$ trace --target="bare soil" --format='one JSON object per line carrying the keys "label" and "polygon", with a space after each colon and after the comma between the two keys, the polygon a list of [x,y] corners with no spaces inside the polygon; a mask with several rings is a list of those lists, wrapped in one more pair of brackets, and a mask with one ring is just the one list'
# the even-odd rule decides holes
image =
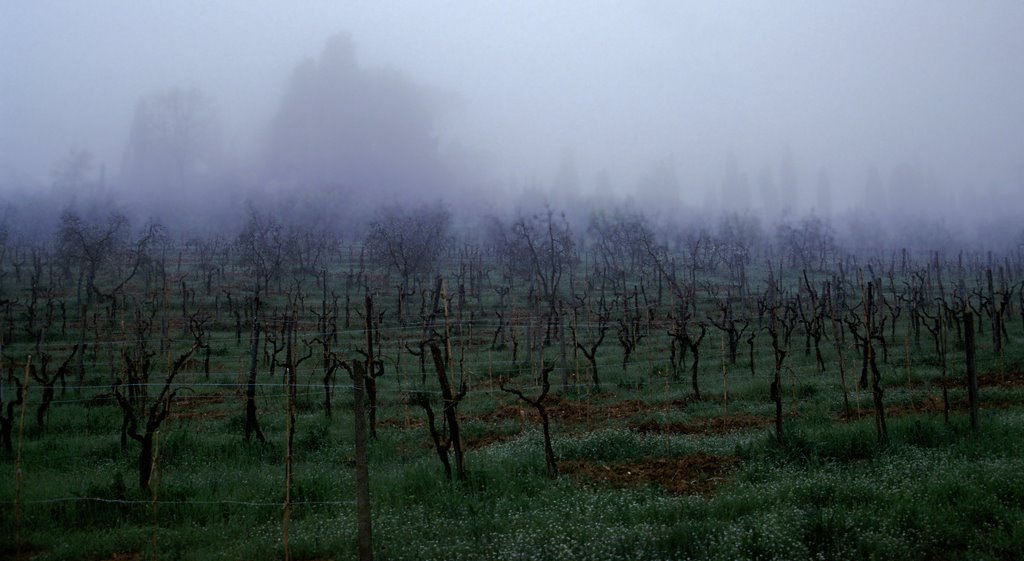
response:
{"label": "bare soil", "polygon": [[211,410],[202,410],[209,405],[221,404],[225,402],[224,395],[217,393],[203,393],[176,397],[171,407],[170,419],[178,420],[193,419],[218,419],[227,417],[227,411],[223,409]]}
{"label": "bare soil", "polygon": [[518,434],[488,434],[477,437],[466,439],[464,443],[466,448],[470,450],[477,449],[512,440],[518,437]]}
{"label": "bare soil", "polygon": [[25,545],[20,549],[13,544],[5,544],[0,547],[0,559],[10,559],[13,561],[30,561],[45,553],[45,549],[33,549],[30,545]]}
{"label": "bare soil", "polygon": [[[567,423],[578,424],[604,420],[626,419],[639,414],[684,408],[692,402],[685,399],[653,404],[638,400],[629,400],[607,404],[603,400],[581,401],[567,399],[556,396],[550,396],[543,403],[551,418]],[[524,403],[518,402],[501,406],[494,411],[480,415],[480,420],[493,423],[511,420],[536,422],[540,419],[534,407]]]}
{"label": "bare soil", "polygon": [[[892,417],[919,414],[942,414],[944,408],[941,395],[933,394],[928,396],[923,400],[911,404],[891,405],[886,405],[885,410],[886,417]],[[855,408],[850,410],[849,415],[843,410],[837,416],[840,420],[849,421],[875,416],[875,409],[871,408]],[[987,400],[982,397],[980,403],[980,409],[1007,409],[1015,404],[1006,400]],[[950,401],[950,411],[966,411],[969,407],[968,400],[964,397],[957,400]]]}
{"label": "bare soil", "polygon": [[421,410],[413,414],[411,411],[409,416],[397,418],[393,418],[377,419],[377,427],[386,427],[404,429],[416,429],[426,427],[426,415]]}
{"label": "bare soil", "polygon": [[725,481],[727,475],[737,468],[740,462],[737,458],[729,456],[719,456],[701,453],[676,458],[664,459],[648,459],[633,463],[614,464],[592,463],[584,461],[568,461],[559,463],[560,471],[583,481],[592,481],[619,487],[635,487],[655,484],[674,494],[710,494],[716,486]]}
{"label": "bare soil", "polygon": [[128,553],[115,553],[111,556],[105,559],[104,561],[138,561],[141,557],[140,553],[134,552]]}
{"label": "bare soil", "polygon": [[694,435],[718,435],[768,426],[773,423],[773,418],[750,415],[731,415],[697,420],[684,423],[661,423],[650,420],[634,425],[630,425],[630,429],[642,433],[660,433]]}
{"label": "bare soil", "polygon": [[[1024,386],[1024,371],[1020,364],[1015,363],[1009,365],[1001,372],[997,370],[979,373],[978,378],[979,387],[995,387],[1008,388]],[[966,388],[966,377],[963,373],[957,376],[950,376],[944,381],[940,379],[933,382],[933,385],[941,388],[944,386],[949,389]]]}

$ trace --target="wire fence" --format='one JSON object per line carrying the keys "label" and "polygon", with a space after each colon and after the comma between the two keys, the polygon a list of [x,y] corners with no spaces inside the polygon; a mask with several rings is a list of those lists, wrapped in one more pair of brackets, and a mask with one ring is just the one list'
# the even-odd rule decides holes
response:
{"label": "wire fence", "polygon": [[[255,507],[272,507],[283,508],[286,503],[282,501],[252,501],[225,499],[209,500],[137,500],[82,496],[71,496],[43,499],[36,499],[22,500],[18,504],[27,505],[41,505],[67,503],[96,503],[126,505],[142,505],[151,506],[155,502],[160,505],[231,505]],[[356,501],[292,501],[287,504],[291,506],[321,506],[325,505],[338,506],[354,506]],[[0,505],[15,506],[16,501],[0,501]]]}
{"label": "wire fence", "polygon": [[[239,498],[175,498],[130,499],[83,494],[0,501],[5,509],[37,516],[49,506],[72,505],[112,505],[123,507],[140,519],[152,514],[152,528],[159,527],[157,509],[164,507],[217,507],[289,512],[293,509],[330,508],[354,508],[357,501],[344,499],[254,500]],[[232,391],[241,399],[240,391],[251,385],[257,389],[264,404],[273,401],[285,402],[292,389],[308,393],[324,391],[325,385],[321,382],[288,383],[261,380],[249,385],[242,372],[220,370],[207,373],[196,371],[183,372],[172,385],[172,389],[220,392],[195,397],[215,396],[228,398]],[[689,371],[680,371],[678,378],[671,376],[667,356],[649,356],[630,361],[627,369],[628,377],[617,381],[623,389],[636,389],[636,399],[647,400],[654,404],[664,401],[664,393],[690,389]],[[713,386],[709,394],[718,397],[717,390],[727,395],[726,376],[731,380],[771,380],[767,373],[761,377],[751,373],[749,361],[729,364],[730,353],[714,345],[701,352],[703,367],[699,374],[703,384]],[[498,373],[535,373],[538,366],[510,360],[466,360],[463,370],[469,381],[488,382],[471,388],[467,396],[504,394],[506,390],[493,384],[507,378]],[[410,396],[423,394],[440,397],[444,392],[414,382],[417,372],[406,371],[404,376],[391,377],[391,383],[376,390],[385,403],[410,403]],[[57,405],[115,401],[110,392],[114,384],[69,384],[61,390],[65,392],[103,392],[93,396],[57,397],[50,403]],[[553,382],[550,386],[589,396],[594,387],[589,381],[587,368],[576,369],[576,360],[569,360],[570,383]],[[814,363],[802,358],[794,365],[792,355],[783,368],[785,378],[794,381],[808,376],[822,374]],[[205,413],[241,416],[242,406],[218,402],[203,404]],[[853,381],[859,346],[848,342],[843,349],[855,352],[847,360],[847,376]],[[866,390],[857,391],[850,383],[851,400],[856,408],[870,406]],[[515,387],[522,392],[538,392],[543,388],[532,378],[520,378]],[[187,423],[184,430],[196,434],[226,434],[224,427],[202,430],[197,423]],[[354,385],[333,379],[327,386],[331,392],[354,390]],[[30,384],[24,406],[38,402],[40,390],[37,384]],[[162,388],[165,382],[150,382],[142,384],[119,384],[124,389]],[[823,375],[835,378],[838,399],[838,369],[833,367]],[[322,373],[311,367],[300,376],[317,376]],[[405,419],[407,427],[419,427],[412,423],[407,410]],[[595,418],[600,418],[601,404],[595,404]],[[621,371],[619,365],[606,367],[614,371]],[[917,365],[892,365],[893,369]],[[178,396],[187,401],[191,396]],[[494,368],[501,364],[508,368]]]}
{"label": "wire fence", "polygon": [[[258,397],[263,400],[283,399],[291,394],[291,388],[299,391],[301,396],[328,391],[332,394],[356,389],[353,384],[338,381],[337,376],[329,382],[298,382],[294,383],[258,381],[252,384],[242,379],[243,373],[223,372],[211,373],[210,377],[234,377],[233,382],[188,381],[186,375],[179,375],[179,380],[167,385],[171,390],[229,390],[241,400],[243,391],[251,387],[258,391]],[[690,369],[682,369],[673,377],[665,360],[651,359],[629,364],[634,376],[604,384],[610,386],[650,393],[649,398],[656,400],[666,393],[681,389],[689,390],[692,386]],[[523,374],[536,374],[529,367],[505,370],[493,370],[490,375],[469,370],[464,374],[455,374],[467,382],[468,396],[498,395],[507,393],[501,386],[506,385],[525,392],[540,392],[544,387],[535,381],[524,383]],[[51,405],[115,402],[114,388],[129,392],[140,389],[162,389],[166,382],[130,383],[115,382],[108,384],[91,384],[56,386],[61,395],[48,400]],[[392,386],[377,387],[376,392],[378,398],[391,403],[405,403],[413,396],[424,395],[441,396],[445,392],[410,380],[413,376],[408,372]],[[595,390],[588,369],[570,370],[567,383],[562,383],[561,378],[549,382],[553,389],[581,394]],[[839,383],[838,368],[820,372],[814,364],[788,365],[783,366],[783,376],[802,379],[808,376],[835,376],[835,383]],[[766,372],[762,375],[752,374],[748,364],[739,363],[732,365],[726,364],[725,376],[734,381],[770,380],[770,374]],[[703,386],[722,378],[722,360],[715,362],[709,357],[701,360],[706,365],[699,374]],[[850,360],[846,368],[847,383],[852,386],[852,381],[859,373],[860,367]],[[38,403],[38,384],[30,384],[27,400],[31,403]],[[904,372],[909,367],[905,364],[891,366],[893,372]],[[320,372],[310,371],[299,377],[320,376]],[[203,373],[190,373],[193,378],[205,378]],[[188,401],[190,395],[179,395],[176,399]],[[515,378],[500,375],[509,372],[517,374]],[[98,392],[90,396],[79,395],[89,391]],[[654,375],[654,366],[661,370]],[[215,394],[196,394],[203,397]],[[620,372],[622,368],[608,368]],[[230,396],[222,392],[214,395]]]}
{"label": "wire fence", "polygon": [[[546,352],[539,342],[532,347],[524,342],[516,352],[509,346],[494,350],[488,342],[482,350],[477,340],[469,358],[463,344],[467,342],[456,335],[449,341],[452,351],[451,362],[454,373],[476,379],[495,379],[510,378],[535,370],[542,359],[547,364],[556,363],[558,370],[565,368],[578,377],[589,374],[590,364],[571,343],[563,361],[559,353]],[[84,360],[91,372],[90,377],[95,378],[95,372],[109,368],[115,379],[102,384],[67,382],[78,374],[67,375],[52,383],[63,393],[71,391],[77,394],[84,390],[108,390],[115,385],[127,387],[164,387],[163,372],[157,370],[150,373],[150,378],[162,381],[126,384],[119,381],[123,360],[95,360],[105,346],[121,344],[135,344],[137,339],[119,341],[106,341],[98,346],[93,344],[95,356]],[[623,369],[609,366],[622,364],[621,353],[615,351],[601,357],[601,370],[640,373],[672,369],[670,347],[672,340],[667,336],[658,343],[642,345]],[[237,370],[186,371],[178,374],[178,381],[171,384],[171,388],[232,388],[247,385],[247,366],[251,349],[246,343],[235,358],[240,362]],[[712,364],[736,372],[750,369],[748,341],[742,342],[734,352],[726,348],[724,331],[721,346],[706,338],[700,350],[700,361],[706,371]],[[430,369],[431,365],[419,365],[424,358],[411,352],[412,343],[383,339],[388,344],[379,347],[377,359],[384,364],[402,368],[395,377],[402,379],[419,374],[422,367]],[[306,342],[304,346],[311,365],[301,367],[298,377],[316,376],[325,365],[321,352],[314,351],[314,346]],[[263,344],[260,351],[259,375],[264,377],[274,370],[284,371],[284,364],[269,365],[283,348],[270,349]],[[840,347],[851,367],[864,348],[851,337]],[[7,356],[1,366],[11,371],[7,377],[16,378],[15,371],[24,367],[32,349],[23,349],[24,360],[19,361]],[[891,353],[902,359],[913,356],[916,361],[923,352],[915,342],[913,351],[896,341]],[[354,356],[360,352],[357,346],[331,349],[335,356]],[[768,361],[772,351],[762,343],[757,355],[761,361]],[[836,348],[835,342],[823,341],[820,345],[823,352],[832,355]],[[283,387],[284,383],[257,381],[256,387]],[[49,350],[60,348],[70,351],[74,345],[56,344],[40,347]],[[685,367],[687,351],[679,349],[680,371]],[[190,362],[194,364],[206,361],[201,351],[192,356]],[[299,387],[323,387],[323,382],[295,384]],[[224,358],[222,347],[214,358],[223,365]],[[53,399],[52,403],[81,401],[78,397],[71,400]],[[617,345],[605,343],[604,349],[618,349]],[[351,330],[353,334],[365,335],[365,330]],[[332,387],[344,388],[343,384],[331,382]],[[790,347],[790,357],[800,352]],[[807,350],[813,354],[816,346],[809,346]],[[218,378],[234,381],[217,382]],[[811,365],[804,370],[816,369]]]}

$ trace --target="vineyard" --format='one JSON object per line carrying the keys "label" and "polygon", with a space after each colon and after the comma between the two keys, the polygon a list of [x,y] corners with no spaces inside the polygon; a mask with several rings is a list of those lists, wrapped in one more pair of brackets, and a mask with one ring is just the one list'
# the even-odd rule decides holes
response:
{"label": "vineyard", "polygon": [[441,208],[424,208],[381,213],[356,240],[294,227],[255,212],[238,235],[176,241],[155,226],[137,233],[116,217],[92,222],[67,212],[52,240],[6,243],[0,277],[0,505],[0,557],[12,559],[352,559],[370,552],[378,559],[1014,559],[1024,554],[1024,261],[1018,252],[855,249],[836,242],[821,221],[805,219],[762,239],[738,229],[665,233],[631,213],[602,214],[577,228],[552,210],[457,233]]}

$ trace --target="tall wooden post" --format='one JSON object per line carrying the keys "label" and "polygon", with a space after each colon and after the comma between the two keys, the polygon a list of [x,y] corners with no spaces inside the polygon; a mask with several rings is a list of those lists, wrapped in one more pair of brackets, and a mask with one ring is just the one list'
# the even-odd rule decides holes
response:
{"label": "tall wooden post", "polygon": [[978,384],[976,368],[976,354],[973,313],[969,310],[965,310],[963,317],[964,326],[965,346],[970,426],[973,431],[977,431],[979,427],[979,411]]}
{"label": "tall wooden post", "polygon": [[363,561],[373,561],[372,543],[372,531],[367,452],[367,435],[364,396],[364,388],[365,378],[373,367],[372,340],[373,336],[372,323],[373,314],[372,297],[367,293],[365,301],[366,335],[368,348],[366,368],[358,361],[354,361],[353,376],[354,418],[356,467],[356,496],[358,547],[358,560]]}

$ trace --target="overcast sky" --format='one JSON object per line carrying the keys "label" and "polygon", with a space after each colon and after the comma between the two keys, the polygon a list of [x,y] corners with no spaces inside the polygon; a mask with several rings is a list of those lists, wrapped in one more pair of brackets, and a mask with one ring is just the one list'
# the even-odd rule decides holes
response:
{"label": "overcast sky", "polygon": [[229,151],[242,160],[256,154],[254,139],[263,134],[293,68],[303,59],[318,56],[329,35],[350,32],[361,65],[391,67],[453,101],[442,122],[441,139],[476,154],[495,177],[550,181],[562,156],[571,152],[579,168],[582,189],[590,190],[603,169],[619,191],[627,191],[656,161],[670,162],[683,183],[712,186],[720,179],[731,151],[752,179],[763,165],[777,168],[788,146],[807,183],[824,167],[837,187],[862,184],[867,166],[876,164],[885,174],[899,162],[932,172],[949,189],[996,188],[1021,190],[1024,147],[1024,2],[880,1],[514,1],[414,2],[110,1],[0,1],[0,173],[25,172],[48,184],[53,163],[73,148],[90,150],[116,174],[135,105],[140,96],[176,86],[197,86],[219,102]]}

